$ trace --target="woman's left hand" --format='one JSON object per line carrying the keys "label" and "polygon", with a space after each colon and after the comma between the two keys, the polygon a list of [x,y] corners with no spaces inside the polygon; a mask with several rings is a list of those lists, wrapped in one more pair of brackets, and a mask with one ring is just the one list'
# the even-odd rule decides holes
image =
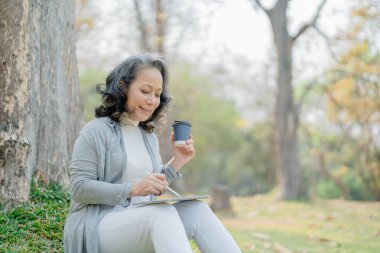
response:
{"label": "woman's left hand", "polygon": [[174,133],[172,132],[170,137],[172,146],[173,148],[173,153],[174,159],[171,164],[177,171],[190,161],[195,155],[195,149],[193,143],[192,135],[190,133],[190,137],[186,142],[185,146],[181,147],[175,146],[174,143]]}

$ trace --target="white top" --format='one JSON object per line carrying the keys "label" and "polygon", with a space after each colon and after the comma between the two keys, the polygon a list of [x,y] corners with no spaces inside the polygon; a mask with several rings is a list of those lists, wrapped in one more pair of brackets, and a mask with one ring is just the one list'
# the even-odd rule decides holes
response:
{"label": "white top", "polygon": [[[138,127],[138,122],[126,117],[126,113],[123,113],[123,118],[122,116],[120,120],[125,149],[127,154],[127,162],[124,174],[123,182],[129,183],[138,182],[147,176],[145,171],[153,172],[153,163],[149,154],[142,135],[142,131],[140,127]],[[150,195],[144,196],[133,197],[130,204],[134,204],[150,200]]]}

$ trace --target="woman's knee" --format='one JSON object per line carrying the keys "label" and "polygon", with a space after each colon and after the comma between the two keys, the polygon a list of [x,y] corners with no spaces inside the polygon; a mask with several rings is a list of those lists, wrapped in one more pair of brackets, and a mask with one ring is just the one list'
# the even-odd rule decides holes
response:
{"label": "woman's knee", "polygon": [[204,212],[208,213],[212,212],[208,205],[205,202],[197,200],[192,200],[194,201],[188,201],[176,203],[175,205],[178,211],[178,208],[187,212],[201,213],[205,213]]}

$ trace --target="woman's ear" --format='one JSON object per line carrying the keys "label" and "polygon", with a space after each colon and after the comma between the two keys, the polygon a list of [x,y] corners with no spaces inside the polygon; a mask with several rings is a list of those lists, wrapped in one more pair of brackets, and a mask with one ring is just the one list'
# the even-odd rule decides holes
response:
{"label": "woman's ear", "polygon": [[119,83],[119,87],[126,95],[128,90],[128,89],[125,82],[122,80],[120,80]]}

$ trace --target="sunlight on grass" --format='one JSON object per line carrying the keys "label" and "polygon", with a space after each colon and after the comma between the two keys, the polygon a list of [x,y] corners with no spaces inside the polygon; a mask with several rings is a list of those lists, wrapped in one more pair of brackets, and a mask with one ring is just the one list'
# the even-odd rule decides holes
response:
{"label": "sunlight on grass", "polygon": [[[322,200],[318,199],[311,202],[287,202],[277,201],[272,194],[249,197],[232,197],[231,201],[234,209],[234,214],[217,214],[235,239],[244,253],[362,253],[380,253],[380,202],[360,202],[337,200]],[[33,188],[31,194],[31,201],[14,208],[8,212],[0,211],[0,252],[63,252],[62,245],[62,233],[69,202],[69,195],[59,187],[55,186],[48,188]],[[192,248],[194,253],[200,253],[195,243],[191,241]]]}
{"label": "sunlight on grass", "polygon": [[315,200],[311,202],[282,202],[269,195],[264,196],[232,198],[233,207],[236,215],[232,217],[218,215],[237,241],[243,252],[252,252],[283,253],[287,252],[312,253],[332,252],[353,253],[361,252],[372,253],[380,253],[380,203],[344,201],[340,200]]}

